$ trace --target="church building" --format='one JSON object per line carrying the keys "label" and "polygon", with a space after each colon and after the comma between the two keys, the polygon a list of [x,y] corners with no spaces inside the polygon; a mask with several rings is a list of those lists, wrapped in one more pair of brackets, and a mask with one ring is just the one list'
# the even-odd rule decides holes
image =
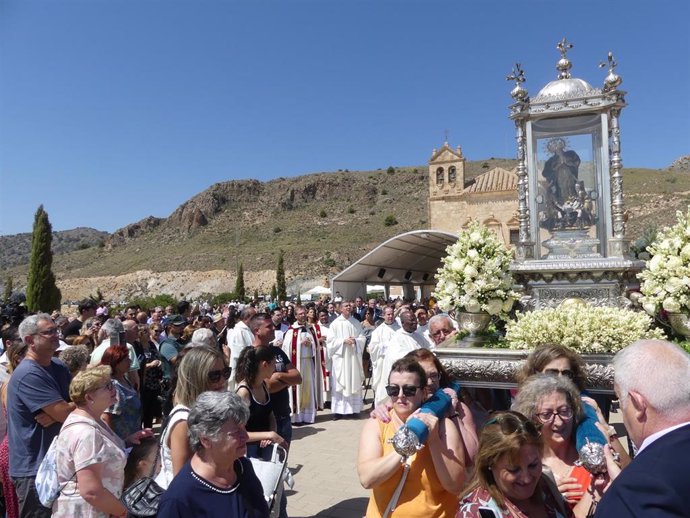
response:
{"label": "church building", "polygon": [[446,141],[439,150],[434,149],[429,162],[429,209],[428,219],[431,229],[456,233],[467,226],[472,219],[477,219],[485,226],[498,234],[506,244],[515,244],[518,240],[517,199],[517,176],[515,170],[510,171],[497,167],[470,179],[465,176],[465,159],[459,146],[453,150]]}

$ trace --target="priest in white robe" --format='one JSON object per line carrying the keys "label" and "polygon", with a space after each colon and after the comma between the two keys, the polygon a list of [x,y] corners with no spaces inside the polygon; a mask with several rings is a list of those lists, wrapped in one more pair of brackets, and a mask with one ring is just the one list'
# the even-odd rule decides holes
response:
{"label": "priest in white robe", "polygon": [[285,332],[282,348],[289,358],[292,364],[296,366],[302,377],[302,384],[291,386],[289,393],[292,412],[291,419],[293,424],[308,423],[314,423],[317,409],[323,409],[323,382],[322,349],[314,328],[307,323],[306,310],[303,306],[296,306],[295,311],[296,322]]}
{"label": "priest in white robe", "polygon": [[410,309],[400,314],[400,319],[402,323],[401,328],[397,330],[388,344],[386,352],[381,361],[381,378],[375,393],[375,405],[379,405],[388,398],[385,388],[393,363],[399,359],[403,358],[409,352],[422,348],[429,348],[428,344],[424,338],[416,332],[417,326],[416,316]]}
{"label": "priest in white robe", "polygon": [[251,307],[246,307],[240,314],[240,319],[233,328],[228,331],[227,341],[230,352],[229,366],[232,370],[232,374],[228,382],[228,390],[235,391],[235,386],[234,375],[236,371],[236,364],[242,350],[247,347],[251,347],[254,340],[254,336],[249,326],[249,322],[256,313],[255,309]]}
{"label": "priest in white robe", "polygon": [[388,344],[392,339],[394,334],[400,327],[395,318],[394,308],[388,306],[383,309],[383,322],[372,333],[368,348],[372,364],[372,375],[371,384],[374,394],[376,394],[377,388],[380,384],[383,362]]}
{"label": "priest in white robe", "polygon": [[358,414],[362,409],[362,384],[364,377],[362,363],[362,355],[366,340],[361,325],[352,315],[353,302],[349,301],[341,303],[341,314],[330,324],[327,345],[328,356],[331,360],[332,369],[331,376],[331,411],[338,418],[344,415]]}

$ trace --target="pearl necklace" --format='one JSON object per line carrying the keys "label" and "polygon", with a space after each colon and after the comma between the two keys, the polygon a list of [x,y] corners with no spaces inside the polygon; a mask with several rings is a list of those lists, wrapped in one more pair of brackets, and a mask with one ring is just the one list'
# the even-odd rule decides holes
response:
{"label": "pearl necklace", "polygon": [[204,486],[213,491],[222,494],[230,494],[234,492],[239,486],[239,484],[234,485],[230,489],[224,490],[215,487],[209,483],[204,480],[193,471],[191,476]]}

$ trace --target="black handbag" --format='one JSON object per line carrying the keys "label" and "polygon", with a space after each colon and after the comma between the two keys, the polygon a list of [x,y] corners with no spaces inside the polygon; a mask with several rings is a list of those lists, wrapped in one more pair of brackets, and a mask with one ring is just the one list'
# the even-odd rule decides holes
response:
{"label": "black handbag", "polygon": [[161,498],[165,490],[158,485],[154,479],[156,469],[160,456],[160,451],[161,445],[159,440],[155,458],[150,476],[141,478],[133,483],[125,489],[121,497],[121,501],[127,510],[128,518],[145,518],[156,517]]}
{"label": "black handbag", "polygon": [[121,499],[130,517],[141,518],[156,517],[161,498],[165,490],[158,485],[152,477],[145,477],[140,479],[127,488],[124,492]]}
{"label": "black handbag", "polygon": [[121,501],[128,511],[128,517],[137,518],[145,518],[156,517],[161,498],[165,490],[156,483],[154,478],[160,455],[161,447],[161,443],[171,419],[177,413],[187,409],[181,408],[173,412],[167,417],[159,437],[158,445],[150,476],[141,478],[129,486],[123,493],[121,497]]}

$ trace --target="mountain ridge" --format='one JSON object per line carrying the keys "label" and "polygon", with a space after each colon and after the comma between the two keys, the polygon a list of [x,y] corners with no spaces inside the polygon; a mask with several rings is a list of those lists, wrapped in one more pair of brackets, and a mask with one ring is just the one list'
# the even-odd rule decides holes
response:
{"label": "mountain ridge", "polygon": [[[156,294],[156,288],[179,296],[172,283],[163,287],[160,283],[143,281],[165,272],[231,272],[213,290],[233,291],[232,274],[242,262],[246,275],[256,275],[255,281],[246,284],[249,290],[269,291],[273,281],[269,272],[274,271],[279,250],[284,250],[288,280],[306,279],[322,283],[385,240],[403,232],[428,227],[428,166],[421,165],[364,171],[323,172],[262,182],[255,180],[233,180],[215,183],[175,208],[167,218],[148,217],[120,228],[111,234],[95,230],[91,241],[83,243],[71,235],[72,248],[63,253],[54,246],[53,269],[63,287],[72,280],[97,279],[124,276],[139,271],[144,279],[135,282],[120,296]],[[690,201],[690,174],[684,169],[661,170],[626,168],[623,172],[626,209],[629,214],[628,230],[633,240],[641,236],[653,225],[662,226],[675,211],[687,206]],[[0,236],[0,284],[10,277],[19,289],[25,282],[31,235]],[[496,167],[511,169],[516,165],[515,159],[492,159],[465,162],[465,185],[471,185],[475,177]],[[21,248],[15,241],[13,248],[27,250],[25,264],[9,264],[5,258],[7,238],[27,241]],[[194,283],[188,278],[183,291]]]}

